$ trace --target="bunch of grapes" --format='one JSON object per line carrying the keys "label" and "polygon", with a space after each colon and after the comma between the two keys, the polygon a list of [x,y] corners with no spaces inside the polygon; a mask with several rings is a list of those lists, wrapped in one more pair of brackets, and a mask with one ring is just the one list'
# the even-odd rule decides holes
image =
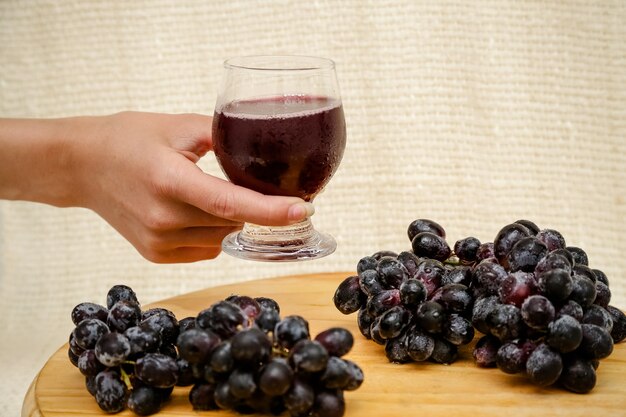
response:
{"label": "bunch of grapes", "polygon": [[244,413],[259,412],[277,415],[287,411],[292,416],[342,416],[345,410],[344,391],[357,389],[363,381],[363,372],[357,364],[342,357],[353,347],[353,336],[348,330],[338,327],[327,329],[311,340],[308,321],[296,315],[281,318],[279,304],[271,298],[235,295],[217,302],[194,317],[187,317],[179,321],[170,310],[156,308],[141,312],[135,293],[129,287],[118,285],[109,290],[106,307],[91,303],[81,303],[72,310],[72,318],[76,326],[70,337],[69,358],[86,377],[86,387],[103,410],[112,413],[128,408],[140,416],[156,413],[170,396],[174,386],[190,386],[189,400],[194,410],[228,409]]}
{"label": "bunch of grapes", "polygon": [[455,251],[460,260],[471,265],[473,272],[471,288],[475,299],[472,316],[472,323],[478,331],[484,334],[478,341],[472,353],[478,366],[491,367],[496,366],[506,374],[526,373],[532,383],[541,386],[548,386],[557,383],[566,389],[578,393],[586,393],[594,388],[596,381],[596,370],[600,361],[612,353],[613,345],[626,337],[626,317],[622,311],[610,304],[611,294],[607,277],[602,271],[588,267],[588,257],[583,249],[567,245],[561,233],[552,229],[541,229],[528,220],[520,220],[502,228],[492,242],[479,244],[476,256],[462,249],[479,243],[475,238],[469,238],[456,242],[460,249]]}
{"label": "bunch of grapes", "polygon": [[385,353],[390,362],[400,363],[429,360],[437,363],[450,364],[458,358],[458,347],[470,343],[474,337],[474,329],[471,322],[471,315],[474,298],[469,287],[471,280],[471,268],[457,263],[448,263],[452,251],[446,242],[444,229],[434,221],[420,219],[411,223],[408,230],[408,236],[412,243],[412,250],[399,253],[388,251],[380,251],[360,259],[357,265],[357,275],[348,277],[338,286],[333,299],[338,310],[345,314],[358,312],[357,321],[360,332],[367,338],[385,347]]}

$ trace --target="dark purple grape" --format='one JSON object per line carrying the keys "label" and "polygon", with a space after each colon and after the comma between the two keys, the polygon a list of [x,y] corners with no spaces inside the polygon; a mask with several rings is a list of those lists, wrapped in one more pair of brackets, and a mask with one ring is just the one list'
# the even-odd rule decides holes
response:
{"label": "dark purple grape", "polygon": [[323,387],[329,389],[342,389],[350,382],[350,371],[346,362],[341,358],[330,356],[326,367],[322,372],[319,380]]}
{"label": "dark purple grape", "polygon": [[357,264],[357,273],[360,274],[365,271],[368,270],[376,270],[377,268],[378,262],[374,257],[370,256],[366,256],[362,258],[361,258]]}
{"label": "dark purple grape", "polygon": [[425,257],[435,259],[441,261],[445,261],[451,255],[451,250],[444,238],[430,232],[420,232],[412,240],[412,248],[415,255],[419,257]]}
{"label": "dark purple grape", "polygon": [[596,297],[594,301],[594,304],[598,305],[604,308],[606,308],[610,303],[612,295],[610,289],[607,285],[602,282],[598,280],[595,285],[596,285]]}
{"label": "dark purple grape", "polygon": [[187,361],[191,364],[202,364],[207,363],[214,348],[220,343],[220,339],[216,334],[209,330],[196,329],[192,329],[180,334],[177,340],[178,352],[179,356]]}
{"label": "dark purple grape", "polygon": [[120,333],[116,332],[111,332],[101,336],[95,346],[95,354],[98,360],[104,365],[108,367],[114,367],[119,365],[126,360],[126,358],[130,355],[131,351],[130,343],[127,337]]}
{"label": "dark purple grape", "polygon": [[441,283],[446,271],[442,263],[434,259],[424,259],[419,263],[416,273],[413,278],[420,280],[424,285],[428,294],[432,294],[435,290],[441,286]]}
{"label": "dark purple grape", "polygon": [[415,307],[422,302],[426,300],[427,294],[426,289],[424,285],[421,281],[417,279],[412,278],[405,281],[400,285],[399,290],[400,299],[402,304],[407,307]]}
{"label": "dark purple grape", "polygon": [[284,396],[284,403],[291,416],[304,416],[308,414],[312,407],[315,400],[315,392],[313,387],[303,379],[299,378],[295,378],[290,388]]}
{"label": "dark purple grape", "polygon": [[548,252],[548,249],[545,244],[535,237],[525,237],[516,242],[507,255],[507,262],[511,271],[516,271],[533,272],[538,263],[545,257]]}
{"label": "dark purple grape", "polygon": [[325,390],[317,393],[310,413],[310,417],[340,417],[344,415],[345,411],[345,401],[341,390]]}
{"label": "dark purple grape", "polygon": [[300,340],[291,350],[289,356],[289,361],[293,368],[298,372],[302,371],[303,372],[312,373],[322,371],[326,366],[329,356],[327,351],[319,342],[310,340]]}
{"label": "dark purple grape", "polygon": [[388,250],[380,250],[371,255],[378,263],[383,257],[386,257],[397,258],[398,254],[396,252]]}
{"label": "dark purple grape", "polygon": [[123,334],[128,338],[131,349],[131,355],[137,355],[150,352],[156,352],[161,344],[161,340],[159,334],[154,330],[145,326],[135,326],[127,329]]}
{"label": "dark purple grape", "polygon": [[559,352],[566,353],[571,352],[578,348],[582,340],[582,328],[580,323],[574,318],[568,315],[563,315],[548,325],[548,332],[545,340],[548,345]]}
{"label": "dark purple grape", "polygon": [[362,293],[364,293],[367,297],[378,293],[383,290],[379,277],[379,273],[375,270],[370,269],[362,272],[358,274],[359,280],[359,287]]}
{"label": "dark purple grape", "polygon": [[597,269],[592,269],[593,272],[597,279],[597,281],[601,282],[607,286],[609,286],[609,282],[608,278],[605,273],[601,270]]}
{"label": "dark purple grape", "polygon": [[524,225],[513,223],[502,228],[498,233],[494,241],[494,252],[495,256],[504,267],[508,267],[506,259],[509,252],[517,242],[523,238],[530,236],[530,232]]}
{"label": "dark purple grape", "polygon": [[613,327],[611,331],[611,336],[613,339],[614,343],[618,343],[622,341],[626,338],[626,315],[622,311],[617,308],[610,305],[606,307],[606,308],[612,318],[613,322]]}
{"label": "dark purple grape", "polygon": [[366,309],[359,309],[357,316],[357,326],[362,335],[367,339],[371,339],[370,329],[372,324],[374,320],[374,317],[367,313]]}
{"label": "dark purple grape", "polygon": [[461,315],[455,314],[450,314],[444,323],[442,333],[443,338],[454,345],[465,345],[469,343],[473,340],[475,332],[471,322]]}
{"label": "dark purple grape", "polygon": [[430,335],[416,329],[407,334],[406,342],[407,353],[412,360],[420,362],[429,359],[435,347],[435,339]]}
{"label": "dark purple grape", "polygon": [[254,373],[244,368],[235,368],[228,378],[228,383],[230,390],[230,392],[235,398],[242,399],[250,398],[257,388]]}
{"label": "dark purple grape", "polygon": [[521,307],[521,313],[524,323],[529,327],[536,330],[544,331],[548,329],[548,325],[554,320],[556,313],[553,304],[545,297],[541,295],[532,295],[524,301]]}
{"label": "dark purple grape", "polygon": [[209,363],[210,367],[214,372],[223,374],[231,372],[234,367],[235,363],[232,353],[231,349],[231,345],[230,341],[224,341],[215,348],[212,353]]}
{"label": "dark purple grape", "polygon": [[111,309],[117,302],[122,300],[135,302],[139,304],[137,297],[134,291],[129,287],[125,285],[116,285],[111,287],[107,294],[107,308]]}
{"label": "dark purple grape", "polygon": [[547,345],[542,343],[537,346],[530,355],[526,363],[526,371],[532,382],[536,385],[543,386],[547,386],[551,385],[557,381],[563,369],[563,363],[561,355],[557,352],[553,350]]}
{"label": "dark purple grape", "polygon": [[604,328],[610,333],[612,331],[613,323],[612,315],[603,307],[596,305],[590,305],[584,313],[583,318],[581,322],[584,324],[594,324]]}
{"label": "dark purple grape", "polygon": [[[108,326],[103,322],[97,319],[85,319],[76,326],[73,331],[73,340],[77,346],[83,349],[93,349],[100,337],[109,332]],[[79,354],[75,350],[74,353]]]}
{"label": "dark purple grape", "polygon": [[591,280],[594,284],[596,283],[597,279],[595,274],[592,269],[585,265],[580,264],[576,264],[572,269],[572,273],[575,275],[584,276]]}
{"label": "dark purple grape", "polygon": [[161,407],[161,395],[157,389],[147,386],[139,386],[141,387],[134,388],[130,394],[126,403],[128,408],[136,414],[141,416],[145,416],[153,414],[159,411]]}
{"label": "dark purple grape", "polygon": [[460,284],[470,287],[472,280],[472,269],[468,266],[464,266],[460,265],[462,266],[457,266],[447,271],[441,281],[441,285],[454,284]]}
{"label": "dark purple grape", "polygon": [[582,249],[578,247],[572,246],[567,246],[565,249],[569,252],[570,252],[574,260],[574,264],[577,264],[588,265],[588,257],[585,251]]}
{"label": "dark purple grape", "polygon": [[391,289],[389,290],[384,290],[379,293],[372,296],[368,298],[365,306],[366,310],[371,316],[376,317],[381,315],[385,311],[397,305],[401,304],[400,292],[396,289]]}
{"label": "dark purple grape", "polygon": [[583,318],[584,312],[583,308],[576,302],[572,300],[568,300],[559,310],[557,314],[557,318],[564,315],[568,315],[580,322]]}
{"label": "dark purple grape", "polygon": [[502,282],[498,291],[499,298],[502,303],[514,305],[520,308],[525,299],[537,292],[537,285],[533,273],[518,271],[509,274]]}
{"label": "dark purple grape", "polygon": [[377,266],[378,279],[383,288],[389,289],[398,288],[403,281],[409,278],[408,272],[404,266],[399,260],[389,257],[382,257]]}
{"label": "dark purple grape", "polygon": [[513,305],[507,304],[498,304],[490,312],[486,319],[486,323],[490,330],[491,334],[497,337],[502,341],[506,341],[519,338],[522,334],[523,330],[523,324],[520,309]]}
{"label": "dark purple grape", "polygon": [[327,351],[330,356],[342,357],[352,349],[354,342],[353,334],[345,328],[337,327],[332,327],[323,331],[316,336],[314,340],[318,341]]}
{"label": "dark purple grape", "polygon": [[294,372],[282,358],[274,358],[261,369],[258,380],[258,385],[261,391],[270,396],[277,396],[285,394],[289,389],[294,377]]}
{"label": "dark purple grape", "polygon": [[581,324],[583,337],[578,351],[584,355],[587,359],[602,359],[609,356],[612,352],[614,343],[610,333],[605,328],[592,324]]}
{"label": "dark purple grape", "polygon": [[211,330],[223,339],[228,339],[237,333],[238,329],[242,327],[247,328],[249,322],[246,315],[239,306],[227,301],[219,301],[199,313],[196,319],[196,324],[199,328]]}
{"label": "dark purple grape", "polygon": [[454,254],[458,257],[461,262],[471,264],[477,260],[477,254],[480,247],[481,243],[477,238],[473,237],[468,237],[457,241],[454,245]]}
{"label": "dark purple grape", "polygon": [[472,311],[472,318],[471,320],[474,327],[479,331],[484,334],[489,334],[489,326],[487,322],[487,319],[492,310],[499,304],[499,297],[495,296],[490,296],[476,299]]}
{"label": "dark purple grape", "polygon": [[214,398],[216,386],[214,384],[204,383],[196,383],[192,388],[189,393],[189,400],[192,406],[193,410],[201,411],[205,411],[214,410],[219,408],[216,403]]}
{"label": "dark purple grape", "polygon": [[397,260],[401,262],[406,269],[410,277],[414,276],[417,270],[418,265],[420,262],[419,258],[411,252],[404,251],[398,254]]}
{"label": "dark purple grape", "polygon": [[157,353],[161,353],[175,359],[178,357],[176,346],[173,344],[162,344],[159,348],[159,349]]}
{"label": "dark purple grape", "polygon": [[594,283],[587,277],[575,274],[572,279],[572,291],[570,294],[569,298],[574,301],[581,305],[583,309],[588,307],[592,305],[596,297],[596,287]]}
{"label": "dark purple grape", "polygon": [[566,247],[566,243],[564,238],[561,233],[556,230],[552,229],[543,229],[536,234],[536,238],[545,244],[549,252],[556,251],[554,250],[562,249]]}
{"label": "dark purple grape", "polygon": [[578,358],[568,363],[566,363],[560,376],[559,381],[567,390],[577,393],[586,393],[592,390],[596,383],[596,373],[591,361]]}
{"label": "dark purple grape", "polygon": [[274,343],[281,348],[290,350],[298,341],[310,339],[309,326],[308,322],[300,316],[292,315],[284,318],[277,324],[273,333]]}
{"label": "dark purple grape", "polygon": [[125,401],[127,393],[127,389],[125,385],[121,380],[119,373],[112,369],[106,369],[97,374],[95,378],[95,398],[98,405],[102,410],[108,413],[116,413],[123,410],[125,407]]}
{"label": "dark purple grape", "polygon": [[412,241],[414,237],[418,234],[422,232],[429,232],[434,234],[444,239],[446,238],[446,234],[444,228],[440,225],[432,220],[424,219],[417,219],[410,223],[407,232],[409,241]]}
{"label": "dark purple grape", "polygon": [[176,341],[180,331],[179,324],[173,312],[163,308],[153,308],[143,312],[142,315],[141,327],[146,326],[158,332],[161,338],[163,344],[174,344]]}
{"label": "dark purple grape", "polygon": [[141,319],[141,310],[139,304],[136,302],[128,300],[120,300],[111,307],[108,313],[107,320],[107,324],[110,330],[122,333],[128,328],[136,326]]}
{"label": "dark purple grape", "polygon": [[510,341],[512,342],[507,342],[501,345],[496,354],[496,366],[502,371],[509,374],[514,374],[526,371],[526,363],[535,346],[531,342],[521,341]]}
{"label": "dark purple grape", "polygon": [[103,306],[94,303],[88,302],[84,302],[75,306],[71,313],[71,317],[73,324],[78,325],[82,320],[89,319],[97,319],[103,322],[106,322],[108,313],[107,309]]}
{"label": "dark purple grape", "polygon": [[543,294],[551,300],[556,301],[562,301],[567,299],[570,295],[573,289],[573,281],[571,275],[567,270],[558,268],[559,269],[553,269],[540,273],[537,277],[538,287]]}
{"label": "dark purple grape", "polygon": [[364,374],[362,369],[354,362],[349,360],[343,359],[346,364],[347,364],[349,373],[349,379],[347,383],[343,388],[344,390],[351,391],[358,389],[362,384],[364,380]]}
{"label": "dark purple grape", "polygon": [[79,346],[76,342],[74,331],[70,333],[69,338],[69,349],[76,357],[76,358],[85,351],[85,349]]}
{"label": "dark purple grape", "polygon": [[407,338],[406,333],[398,337],[386,340],[385,345],[385,354],[388,360],[393,363],[400,363],[398,364],[406,363],[412,361],[408,353]]}
{"label": "dark purple grape", "polygon": [[194,370],[195,367],[190,364],[185,359],[179,358],[175,360],[178,368],[178,375],[177,379],[176,386],[188,386],[192,385],[197,382],[198,379],[195,374]]}
{"label": "dark purple grape", "polygon": [[78,357],[76,366],[83,375],[88,376],[94,376],[101,372],[106,367],[96,358],[95,350],[91,349],[86,350]]}
{"label": "dark purple grape", "polygon": [[416,312],[415,319],[416,322],[421,328],[430,333],[441,333],[446,317],[444,308],[439,303],[432,301],[427,301],[421,304],[420,304]]}
{"label": "dark purple grape", "polygon": [[196,327],[195,321],[195,317],[186,317],[180,320],[179,321],[179,333],[192,329]]}
{"label": "dark purple grape", "polygon": [[[572,264],[566,256],[560,251],[555,251],[547,254],[544,258],[540,260],[536,267],[534,271],[537,276],[548,271],[558,269],[565,270],[568,274],[571,273],[572,268]],[[568,252],[565,253],[569,254]]]}
{"label": "dark purple grape", "polygon": [[450,364],[457,360],[458,354],[458,350],[457,346],[445,340],[439,339],[435,339],[435,345],[432,353],[429,359],[434,362],[442,364]]}
{"label": "dark purple grape", "polygon": [[217,384],[215,388],[214,396],[214,400],[216,404],[219,408],[229,410],[234,408],[238,404],[239,399],[232,394],[228,381],[224,381]]}
{"label": "dark purple grape", "polygon": [[254,320],[260,313],[262,309],[260,304],[253,298],[248,296],[234,295],[227,298],[226,301],[230,302],[240,307],[249,320]]}
{"label": "dark purple grape", "polygon": [[448,284],[439,288],[431,295],[430,300],[437,302],[445,309],[447,313],[456,313],[466,315],[471,311],[474,300],[469,290],[465,285],[459,284]]}
{"label": "dark purple grape", "polygon": [[485,335],[478,340],[473,350],[472,354],[476,364],[481,367],[496,367],[497,353],[501,345],[499,339],[491,335]]}
{"label": "dark purple grape", "polygon": [[344,314],[350,314],[355,312],[365,304],[367,297],[360,289],[359,282],[359,275],[351,276],[340,283],[335,292],[333,299],[336,308]]}
{"label": "dark purple grape", "polygon": [[504,268],[499,264],[488,260],[484,260],[475,267],[473,274],[473,285],[476,295],[485,296],[497,295],[501,284],[505,280],[508,275]]}
{"label": "dark purple grape", "polygon": [[379,335],[384,339],[389,339],[397,337],[403,332],[411,319],[411,315],[408,310],[401,306],[394,306],[380,315],[379,320]]}
{"label": "dark purple grape", "polygon": [[95,397],[96,393],[96,376],[88,376],[86,377],[85,378],[85,386],[89,394]]}
{"label": "dark purple grape", "polygon": [[266,334],[261,330],[257,328],[251,328],[240,331],[231,338],[231,353],[233,358],[237,364],[255,366],[265,362],[270,358],[272,351],[272,342]]}
{"label": "dark purple grape", "polygon": [[276,325],[280,320],[280,315],[278,311],[269,309],[263,309],[257,317],[254,323],[262,330],[267,333],[273,331]]}
{"label": "dark purple grape", "polygon": [[539,234],[540,229],[535,223],[529,220],[523,219],[521,219],[514,222],[515,223],[520,224],[528,229],[531,235],[535,236],[538,232]]}
{"label": "dark purple grape", "polygon": [[476,256],[476,262],[480,263],[482,261],[488,259],[495,259],[495,250],[493,242],[485,242],[480,245],[477,251]]}
{"label": "dark purple grape", "polygon": [[68,357],[71,363],[76,367],[78,367],[78,361],[80,356],[74,353],[71,348],[68,348]]}
{"label": "dark purple grape", "polygon": [[167,388],[175,385],[178,377],[178,367],[175,360],[169,356],[159,353],[148,353],[136,361],[135,370],[136,376],[143,382],[151,386],[158,388]]}
{"label": "dark purple grape", "polygon": [[381,345],[385,345],[387,340],[381,337],[380,332],[379,323],[380,325],[380,317],[376,317],[378,318],[375,318],[370,327],[370,331],[369,332],[371,340],[372,340],[376,343]]}
{"label": "dark purple grape", "polygon": [[273,310],[277,312],[278,313],[280,313],[280,307],[277,301],[271,298],[267,297],[255,297],[254,300],[258,303],[262,310]]}

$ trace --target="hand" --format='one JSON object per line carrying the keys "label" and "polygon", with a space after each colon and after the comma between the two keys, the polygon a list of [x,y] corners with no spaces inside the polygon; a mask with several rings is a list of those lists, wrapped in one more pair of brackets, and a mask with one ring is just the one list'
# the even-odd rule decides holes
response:
{"label": "hand", "polygon": [[[212,148],[211,137],[212,117],[193,114],[177,115],[125,112],[109,116],[62,119],[55,121],[4,121],[0,126],[0,144],[15,152],[5,163],[5,170],[0,169],[0,197],[46,202],[59,206],[78,206],[90,208],[107,221],[147,259],[157,263],[189,262],[214,258],[219,254],[223,236],[242,227],[245,221],[263,225],[285,225],[297,222],[313,214],[313,206],[296,197],[267,196],[204,173],[195,163]],[[34,164],[20,158],[41,161]],[[26,173],[24,166],[36,166]],[[46,139],[61,137],[60,141]]]}

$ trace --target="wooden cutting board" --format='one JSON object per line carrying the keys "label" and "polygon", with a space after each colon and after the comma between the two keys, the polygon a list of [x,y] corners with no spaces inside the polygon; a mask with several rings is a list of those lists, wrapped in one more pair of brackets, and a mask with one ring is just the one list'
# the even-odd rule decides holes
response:
{"label": "wooden cutting board", "polygon": [[[553,416],[626,416],[626,343],[617,344],[612,355],[603,361],[598,370],[598,383],[591,393],[583,395],[575,394],[556,388],[541,388],[531,385],[523,375],[507,375],[496,369],[482,369],[475,366],[471,354],[473,343],[462,349],[458,361],[448,366],[432,363],[390,364],[384,355],[383,347],[364,339],[358,331],[355,314],[346,316],[336,310],[331,299],[337,286],[350,272],[291,276],[254,281],[212,288],[175,297],[150,305],[171,309],[178,318],[195,315],[215,302],[232,294],[273,297],[280,303],[282,316],[298,313],[309,321],[312,336],[333,325],[350,329],[355,336],[355,347],[346,357],[358,363],[364,369],[365,381],[357,391],[346,392],[347,416],[371,417],[390,416],[484,416],[505,417],[509,415],[538,417]],[[22,417],[105,416],[85,389],[84,378],[68,360],[66,344],[52,356],[34,380],[24,402]],[[237,414],[224,411],[194,412],[187,398],[189,388],[175,388],[171,399],[157,416],[161,417],[200,416],[233,416]],[[127,409],[118,416],[134,416]]]}

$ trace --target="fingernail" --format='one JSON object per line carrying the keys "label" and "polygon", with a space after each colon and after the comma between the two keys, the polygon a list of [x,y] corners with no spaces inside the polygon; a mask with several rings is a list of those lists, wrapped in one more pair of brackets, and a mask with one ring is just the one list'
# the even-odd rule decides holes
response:
{"label": "fingernail", "polygon": [[296,221],[304,220],[304,219],[313,215],[315,211],[313,204],[307,202],[303,203],[297,203],[292,205],[289,209],[288,216],[289,220]]}

